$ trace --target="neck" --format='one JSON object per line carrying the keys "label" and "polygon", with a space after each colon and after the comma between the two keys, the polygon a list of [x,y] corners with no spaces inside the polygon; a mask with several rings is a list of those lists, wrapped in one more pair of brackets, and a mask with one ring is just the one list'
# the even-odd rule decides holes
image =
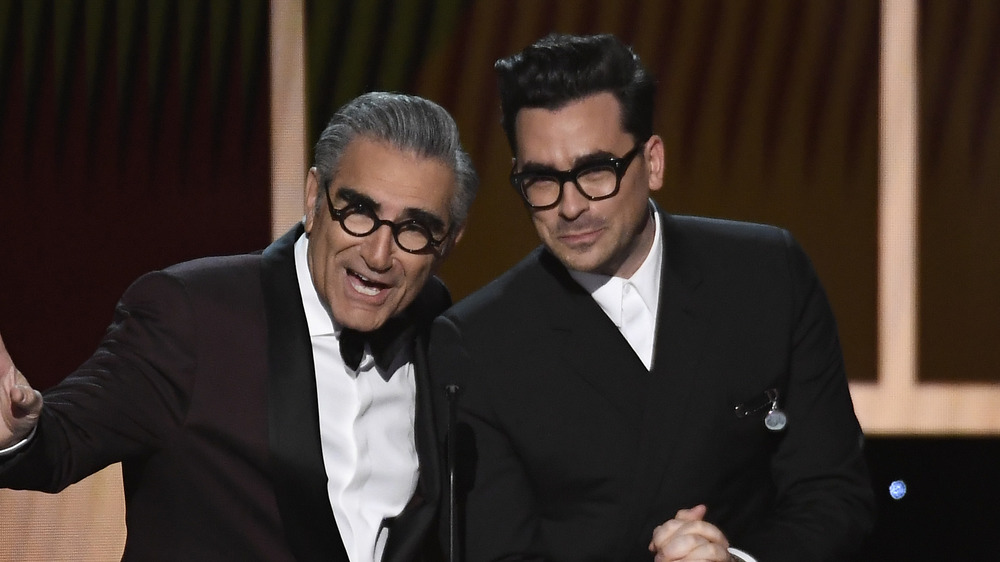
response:
{"label": "neck", "polygon": [[656,222],[653,213],[653,209],[650,205],[645,221],[640,223],[633,235],[624,259],[612,275],[626,279],[630,278],[639,268],[645,260],[651,250],[655,236]]}

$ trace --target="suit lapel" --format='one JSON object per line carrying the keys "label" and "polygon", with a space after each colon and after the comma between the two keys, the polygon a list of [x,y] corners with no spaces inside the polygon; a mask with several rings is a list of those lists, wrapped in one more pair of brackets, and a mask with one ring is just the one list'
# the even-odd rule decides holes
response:
{"label": "suit lapel", "polygon": [[286,536],[291,549],[299,560],[348,560],[329,501],[320,437],[316,382],[311,345],[295,272],[293,246],[302,231],[300,224],[264,250],[261,271],[268,328],[268,389],[269,447],[271,458],[271,476]]}
{"label": "suit lapel", "polygon": [[638,428],[641,418],[635,403],[642,398],[648,373],[622,334],[590,295],[569,274],[553,255],[543,250],[538,259],[547,274],[539,283],[555,284],[550,288],[536,292],[547,297],[547,302],[536,303],[539,310],[551,310],[550,323],[553,337],[551,342],[569,371],[576,374],[608,401],[632,427]]}
{"label": "suit lapel", "polygon": [[[644,412],[643,427],[649,430],[649,436],[658,444],[653,451],[661,463],[672,456],[671,449],[683,431],[691,402],[689,397],[704,381],[698,374],[698,366],[706,348],[704,344],[710,325],[709,307],[697,306],[698,292],[702,279],[700,270],[685,255],[682,239],[669,215],[659,213],[664,226],[664,259],[661,273],[660,300],[654,357],[652,384]],[[664,434],[668,436],[665,447]]]}
{"label": "suit lapel", "polygon": [[664,229],[664,256],[661,272],[660,295],[653,365],[649,385],[643,401],[638,471],[631,492],[631,505],[644,507],[632,512],[632,532],[647,533],[640,524],[652,500],[658,497],[675,455],[682,454],[678,449],[691,425],[688,421],[698,413],[692,410],[692,396],[697,395],[705,382],[698,372],[699,364],[706,347],[704,343],[711,323],[707,307],[697,306],[702,277],[699,269],[684,253],[684,242],[671,217],[657,209]]}
{"label": "suit lapel", "polygon": [[431,528],[440,491],[440,466],[432,414],[431,397],[432,388],[426,368],[427,362],[425,349],[426,341],[425,335],[421,333],[417,337],[414,353],[414,369],[416,384],[416,407],[414,432],[419,463],[419,474],[417,488],[412,498],[401,514],[389,524],[390,534],[382,557],[385,562],[400,562],[413,559],[415,554],[420,551],[427,531]]}
{"label": "suit lapel", "polygon": [[427,347],[430,325],[433,319],[452,303],[450,297],[442,282],[432,277],[405,313],[407,320],[413,324],[415,336],[412,348],[412,356],[416,387],[415,421],[414,434],[419,466],[418,485],[413,497],[401,513],[389,523],[390,532],[383,555],[384,562],[401,562],[414,559],[420,551],[428,532],[432,529],[441,485],[440,459],[437,444],[432,407],[432,392],[439,391],[433,388],[428,371]]}

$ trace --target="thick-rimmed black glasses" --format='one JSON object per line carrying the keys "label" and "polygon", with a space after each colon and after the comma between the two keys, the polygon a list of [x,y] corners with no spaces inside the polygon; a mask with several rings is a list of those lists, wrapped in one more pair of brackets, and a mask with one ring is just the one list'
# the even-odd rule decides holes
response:
{"label": "thick-rimmed black glasses", "polygon": [[341,209],[334,209],[329,190],[325,189],[329,211],[332,217],[339,222],[345,232],[356,237],[364,237],[370,235],[384,225],[389,226],[396,244],[403,250],[409,253],[418,254],[425,253],[432,249],[436,250],[447,238],[450,233],[450,229],[439,239],[434,238],[429,227],[418,220],[412,219],[396,222],[379,218],[373,208],[363,202],[351,203]]}
{"label": "thick-rimmed black glasses", "polygon": [[572,182],[583,196],[592,201],[599,201],[616,195],[620,188],[621,180],[631,162],[644,146],[646,142],[640,142],[631,150],[620,158],[610,157],[587,161],[567,171],[562,171],[551,169],[516,172],[512,169],[510,177],[511,184],[517,189],[527,204],[534,209],[546,209],[554,207],[561,199],[563,186],[567,182]]}

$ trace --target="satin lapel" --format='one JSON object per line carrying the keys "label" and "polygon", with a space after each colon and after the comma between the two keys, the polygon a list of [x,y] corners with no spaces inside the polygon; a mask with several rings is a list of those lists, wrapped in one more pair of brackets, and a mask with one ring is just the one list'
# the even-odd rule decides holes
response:
{"label": "satin lapel", "polygon": [[427,368],[427,346],[431,321],[451,304],[451,298],[443,284],[436,278],[431,278],[405,313],[408,319],[415,327],[412,353],[416,393],[414,435],[419,464],[418,483],[414,495],[401,513],[390,524],[390,530],[383,555],[383,562],[406,562],[418,558],[425,540],[434,538],[430,532],[434,525],[440,493],[441,479],[440,457],[434,423],[432,392],[441,391],[433,388]]}
{"label": "satin lapel", "polygon": [[413,559],[427,537],[426,533],[432,528],[432,521],[436,512],[434,508],[440,495],[441,471],[432,412],[432,387],[427,369],[426,346],[426,332],[422,330],[417,333],[413,356],[416,385],[416,403],[414,432],[419,464],[419,476],[417,488],[413,497],[404,510],[391,524],[389,536],[383,556],[384,562],[401,562]]}
{"label": "satin lapel", "polygon": [[291,549],[299,560],[348,560],[329,501],[320,439],[317,396],[312,350],[294,266],[293,244],[303,230],[300,224],[264,250],[261,271],[268,326],[268,386],[269,446],[271,458],[271,475],[286,536]]}
{"label": "satin lapel", "polygon": [[551,344],[560,355],[559,363],[591,386],[603,397],[637,430],[641,419],[641,412],[636,406],[645,394],[644,387],[649,376],[642,363],[618,329],[589,294],[570,277],[566,269],[549,252],[542,252],[539,260],[547,274],[540,282],[553,285],[537,293],[546,297],[546,301],[537,303],[538,310],[548,310],[553,334]]}
{"label": "satin lapel", "polygon": [[[690,424],[685,421],[698,414],[691,410],[692,398],[706,382],[698,373],[700,361],[706,351],[705,343],[711,324],[710,308],[699,304],[699,290],[702,281],[701,272],[687,253],[683,238],[669,215],[661,212],[660,216],[664,226],[664,259],[661,274],[660,300],[652,376],[642,411],[641,466],[633,491],[633,505],[646,506],[656,498],[674,456],[684,453],[677,448]],[[638,531],[640,516],[647,514],[647,509],[635,509],[636,523],[631,527]]]}

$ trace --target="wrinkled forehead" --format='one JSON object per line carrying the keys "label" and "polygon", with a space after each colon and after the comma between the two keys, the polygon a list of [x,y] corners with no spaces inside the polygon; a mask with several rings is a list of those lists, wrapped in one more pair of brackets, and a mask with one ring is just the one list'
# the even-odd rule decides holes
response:
{"label": "wrinkled forehead", "polygon": [[450,204],[457,188],[455,173],[451,165],[442,159],[419,154],[413,150],[399,148],[387,142],[359,137],[348,145],[330,185],[331,196],[342,198],[346,195],[363,198],[365,202],[386,213],[386,217],[401,216],[409,210],[417,210],[447,219],[449,215]]}

